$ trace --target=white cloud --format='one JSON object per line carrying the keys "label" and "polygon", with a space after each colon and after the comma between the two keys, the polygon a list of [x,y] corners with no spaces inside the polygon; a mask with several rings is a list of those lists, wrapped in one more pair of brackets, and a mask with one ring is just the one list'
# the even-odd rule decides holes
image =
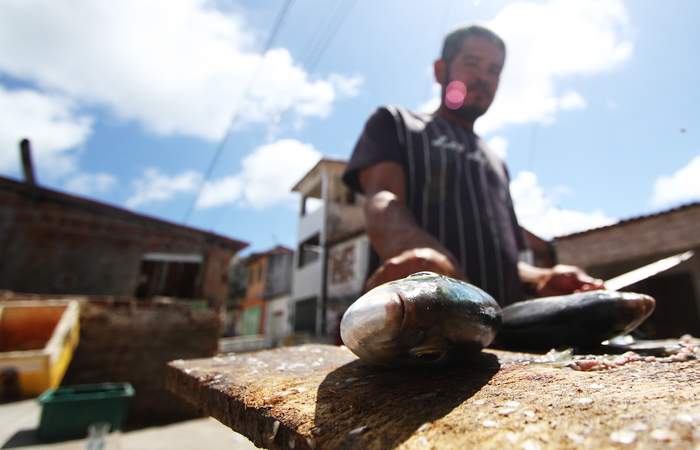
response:
{"label": "white cloud", "polygon": [[206,208],[219,206],[237,201],[241,197],[243,190],[243,183],[241,175],[232,175],[215,181],[207,182],[204,186],[196,204],[196,208]]}
{"label": "white cloud", "polygon": [[103,193],[108,191],[113,186],[116,184],[117,180],[114,176],[102,173],[93,174],[81,173],[70,178],[65,185],[65,189],[71,192],[78,194],[87,195],[95,193]]}
{"label": "white cloud", "polygon": [[328,81],[334,88],[339,98],[351,98],[359,95],[361,86],[364,81],[364,77],[360,75],[356,75],[350,78],[339,74],[331,74],[328,79]]}
{"label": "white cloud", "polygon": [[[553,201],[538,184],[536,175],[528,171],[522,171],[511,181],[510,188],[516,212],[520,225],[543,239],[549,239],[616,223],[617,219],[608,217],[600,210],[596,210],[590,213],[586,213],[578,211],[561,209],[556,206]],[[557,195],[571,194],[571,188],[561,186],[556,189]]]}
{"label": "white cloud", "polygon": [[488,147],[502,160],[505,161],[507,154],[507,149],[509,142],[507,138],[500,136],[492,136],[487,142]]}
{"label": "white cloud", "polygon": [[278,204],[285,204],[293,207],[298,200],[291,192],[292,187],[321,159],[321,153],[314,149],[311,144],[306,144],[290,139],[284,139],[258,148],[242,160],[242,169],[240,173],[211,182],[206,184],[197,203],[197,208],[204,208],[217,206],[228,203],[237,202],[241,206],[250,207],[258,210]]}
{"label": "white cloud", "polygon": [[24,138],[30,139],[33,164],[36,169],[38,182],[41,183],[42,178],[53,179],[74,172],[76,168],[76,155],[67,151],[84,143],[91,132],[91,118],[75,114],[75,103],[63,95],[45,94],[26,89],[14,90],[7,90],[0,85],[0,171],[21,174],[19,143]]}
{"label": "white cloud", "polygon": [[569,92],[563,96],[559,100],[559,107],[563,110],[567,110],[584,109],[588,106],[586,102],[581,95],[575,92]]}
{"label": "white cloud", "polygon": [[201,175],[193,171],[188,171],[176,176],[171,177],[161,173],[157,168],[151,168],[144,171],[142,178],[134,181],[132,184],[136,192],[125,203],[128,208],[134,208],[156,202],[168,201],[177,195],[196,192],[201,182]]}
{"label": "white cloud", "polygon": [[655,182],[653,186],[653,193],[650,201],[651,205],[655,207],[677,205],[692,202],[700,200],[700,165],[700,154],[693,159],[684,167],[680,169],[670,176],[662,175]]}
{"label": "white cloud", "polygon": [[502,128],[505,124],[520,124],[534,122],[551,123],[560,111],[586,108],[586,101],[582,96],[565,85],[566,78],[576,75],[592,75],[618,68],[631,57],[633,46],[629,36],[628,17],[621,0],[551,0],[543,3],[520,1],[504,7],[493,20],[484,24],[503,37],[507,47],[507,57],[497,96],[488,113],[476,122],[476,130],[483,135]]}
{"label": "white cloud", "polygon": [[[440,105],[441,101],[440,99],[441,95],[441,89],[440,83],[434,82],[431,87],[432,98],[423,103],[419,105],[416,109],[421,112],[430,114],[436,111]],[[432,65],[430,65],[431,70],[434,70]],[[431,77],[435,77],[434,76],[431,71]]]}
{"label": "white cloud", "polygon": [[[0,3],[0,71],[17,79],[31,81],[45,90],[62,93],[85,105],[104,106],[122,119],[140,121],[147,129],[160,134],[183,134],[213,140],[221,138],[249,82],[260,62],[254,31],[246,27],[243,16],[213,9],[214,2],[203,0],[126,0],[115,2],[96,2],[89,0],[7,0]],[[254,122],[267,122],[276,115],[290,109],[299,117],[326,117],[339,97],[356,95],[362,78],[333,74],[326,79],[310,80],[304,69],[295,64],[287,50],[277,48],[269,52],[239,116],[238,126]]]}
{"label": "white cloud", "polygon": [[[215,207],[235,202],[240,207],[249,207],[259,210],[280,204],[294,207],[299,201],[290,190],[321,158],[321,153],[315,150],[312,145],[289,139],[285,139],[259,147],[241,160],[242,170],[237,174],[207,182],[203,185],[196,205],[198,209]],[[144,171],[143,176],[132,183],[135,194],[125,202],[127,207],[134,208],[144,205],[171,200],[180,194],[198,193],[203,176],[195,171],[187,171],[175,176],[171,176],[161,173],[157,168],[151,168]]]}
{"label": "white cloud", "polygon": [[423,103],[418,106],[417,109],[419,112],[428,113],[432,113],[436,111],[440,105],[439,93],[438,96],[434,97]]}

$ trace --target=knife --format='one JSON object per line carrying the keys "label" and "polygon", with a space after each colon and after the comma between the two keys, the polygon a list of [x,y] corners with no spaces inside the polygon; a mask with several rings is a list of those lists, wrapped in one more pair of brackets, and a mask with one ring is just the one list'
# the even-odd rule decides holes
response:
{"label": "knife", "polygon": [[669,269],[677,265],[693,256],[694,252],[691,250],[669,257],[665,258],[655,262],[610,279],[604,282],[605,289],[615,291],[631,285],[637,282],[648,278],[659,273]]}

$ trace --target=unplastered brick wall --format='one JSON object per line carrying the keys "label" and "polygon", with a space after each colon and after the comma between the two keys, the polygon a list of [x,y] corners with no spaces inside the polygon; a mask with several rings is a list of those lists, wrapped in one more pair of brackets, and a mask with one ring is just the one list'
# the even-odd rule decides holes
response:
{"label": "unplastered brick wall", "polygon": [[559,238],[556,242],[558,260],[563,263],[577,265],[585,268],[597,265],[608,264],[650,256],[674,253],[700,247],[700,203],[655,215],[622,222],[612,226]]}
{"label": "unplastered brick wall", "polygon": [[224,305],[225,300],[228,296],[230,269],[230,262],[233,254],[230,250],[213,247],[210,247],[207,252],[207,260],[202,280],[202,291],[210,302],[213,308],[220,308]]}
{"label": "unplastered brick wall", "polygon": [[87,297],[16,294],[5,292],[0,294],[0,300],[34,300],[64,298],[75,298],[81,301],[80,320],[80,341],[61,385],[92,384],[106,382],[128,382],[132,384],[136,393],[131,402],[127,417],[127,424],[136,425],[177,421],[201,416],[200,412],[193,406],[165,389],[164,376],[166,363],[173,360],[211,357],[218,353],[220,322],[218,311],[204,307],[206,302],[187,302],[168,299],[156,299],[149,301],[138,301],[129,297]]}
{"label": "unplastered brick wall", "polygon": [[0,288],[18,292],[28,292],[44,294],[117,295],[135,295],[141,279],[141,267],[144,254],[155,253],[201,255],[205,258],[201,285],[196,295],[220,307],[225,302],[228,284],[227,275],[230,260],[242,243],[201,231],[169,223],[105,205],[41,189],[36,197],[27,194],[21,184],[0,178]]}

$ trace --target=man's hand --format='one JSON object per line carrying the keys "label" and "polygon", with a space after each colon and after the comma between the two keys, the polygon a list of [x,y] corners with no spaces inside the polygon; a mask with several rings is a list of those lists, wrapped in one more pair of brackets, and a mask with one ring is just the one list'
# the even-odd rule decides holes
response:
{"label": "man's hand", "polygon": [[593,278],[578,267],[566,265],[556,265],[551,270],[550,274],[542,279],[536,288],[540,297],[554,296],[599,289],[603,289],[604,285],[603,280]]}
{"label": "man's hand", "polygon": [[367,198],[365,208],[366,230],[374,249],[385,262],[367,281],[365,286],[367,290],[387,282],[399,279],[420,271],[430,271],[466,281],[466,276],[453,255],[434,237],[419,227],[406,205],[405,177],[401,166],[394,162],[382,162],[364,169],[359,174],[359,180]]}
{"label": "man's hand", "polygon": [[457,264],[444,254],[432,248],[413,248],[405,251],[396,256],[389,259],[373,273],[364,286],[367,291],[387,282],[407,277],[412,274],[423,271],[429,271],[466,281],[467,279],[461,268]]}
{"label": "man's hand", "polygon": [[545,269],[534,267],[521,262],[518,267],[522,279],[533,286],[538,297],[545,297],[563,295],[591,290],[604,289],[604,284],[603,280],[593,278],[586,273],[579,267],[566,265],[557,265],[551,268]]}

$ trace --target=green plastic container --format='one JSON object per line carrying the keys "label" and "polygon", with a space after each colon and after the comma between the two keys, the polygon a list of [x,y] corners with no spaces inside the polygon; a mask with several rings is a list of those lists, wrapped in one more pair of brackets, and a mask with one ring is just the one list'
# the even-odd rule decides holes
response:
{"label": "green plastic container", "polygon": [[65,386],[47,390],[36,400],[43,406],[38,431],[38,437],[43,440],[56,440],[79,439],[86,438],[89,425],[99,422],[107,422],[111,424],[111,431],[120,430],[123,425],[130,400],[134,395],[134,390],[130,383],[109,383],[86,385]]}

